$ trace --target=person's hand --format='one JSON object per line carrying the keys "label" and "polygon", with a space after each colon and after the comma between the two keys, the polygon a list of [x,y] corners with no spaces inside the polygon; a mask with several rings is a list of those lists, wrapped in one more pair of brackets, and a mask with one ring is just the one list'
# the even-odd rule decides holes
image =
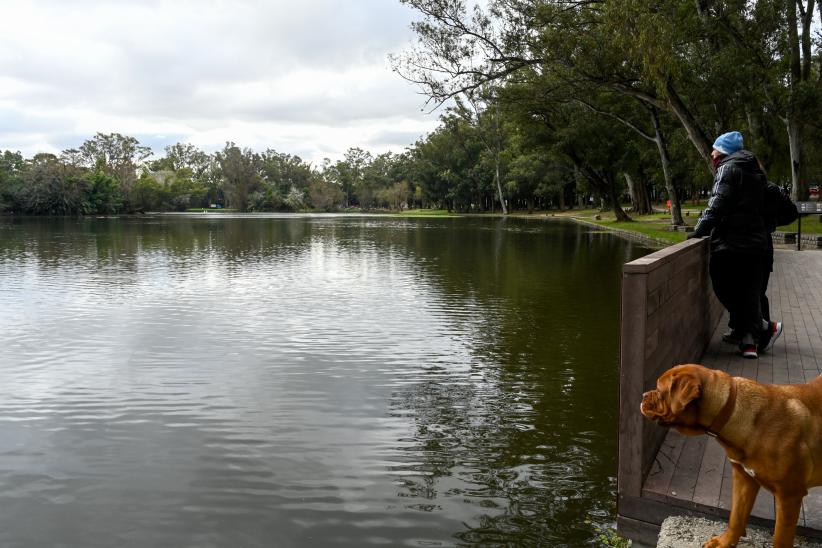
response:
{"label": "person's hand", "polygon": [[697,238],[700,236],[697,236],[696,232],[688,232],[686,236],[686,239],[690,239]]}

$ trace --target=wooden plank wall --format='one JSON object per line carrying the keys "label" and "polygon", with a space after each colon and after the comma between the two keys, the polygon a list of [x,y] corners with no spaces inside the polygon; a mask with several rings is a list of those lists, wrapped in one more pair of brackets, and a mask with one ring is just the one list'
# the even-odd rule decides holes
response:
{"label": "wooden plank wall", "polygon": [[674,365],[698,361],[705,349],[723,310],[713,293],[708,272],[708,241],[694,238],[626,264],[623,268],[621,334],[618,490],[619,502],[628,497],[640,497],[643,484],[667,431],[647,421],[639,411],[642,393],[654,387],[656,379],[661,373]]}

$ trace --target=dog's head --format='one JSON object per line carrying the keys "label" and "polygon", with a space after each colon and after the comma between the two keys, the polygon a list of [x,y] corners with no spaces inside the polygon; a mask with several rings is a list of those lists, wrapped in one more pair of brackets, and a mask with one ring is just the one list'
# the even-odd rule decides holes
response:
{"label": "dog's head", "polygon": [[640,409],[644,416],[662,426],[675,428],[684,434],[694,435],[704,433],[704,429],[700,428],[698,423],[699,409],[699,402],[703,392],[703,384],[710,370],[700,365],[687,364],[677,366],[663,373],[657,380],[657,389],[644,393]]}

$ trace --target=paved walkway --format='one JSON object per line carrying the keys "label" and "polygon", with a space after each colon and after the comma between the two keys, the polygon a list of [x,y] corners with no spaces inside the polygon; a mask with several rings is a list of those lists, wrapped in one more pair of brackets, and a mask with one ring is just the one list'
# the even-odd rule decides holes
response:
{"label": "paved walkway", "polygon": [[[766,383],[802,383],[822,374],[822,251],[813,250],[800,252],[778,249],[775,254],[775,268],[768,290],[772,319],[784,321],[784,332],[771,351],[756,360],[744,360],[733,346],[722,343],[721,335],[727,328],[727,315],[722,319],[701,362],[708,367],[722,369],[735,376],[745,376]],[[643,488],[643,496],[678,508],[705,514],[723,516],[730,510],[731,492],[731,469],[721,445],[709,436],[687,437],[670,430]],[[800,524],[807,536],[822,537],[822,486],[811,490],[804,503]],[[774,517],[774,503],[772,495],[763,489],[760,493],[752,514],[754,522],[770,525]]]}

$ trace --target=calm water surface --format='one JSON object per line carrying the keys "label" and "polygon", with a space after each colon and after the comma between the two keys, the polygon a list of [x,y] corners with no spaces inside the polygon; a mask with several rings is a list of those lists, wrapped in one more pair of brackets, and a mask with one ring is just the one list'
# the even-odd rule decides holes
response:
{"label": "calm water surface", "polygon": [[410,219],[340,216],[221,216],[208,215],[83,219],[0,219],[0,547],[247,547],[520,545],[525,546],[584,546],[613,521],[617,439],[618,293],[621,264],[650,251],[607,234],[563,222],[481,219]]}

